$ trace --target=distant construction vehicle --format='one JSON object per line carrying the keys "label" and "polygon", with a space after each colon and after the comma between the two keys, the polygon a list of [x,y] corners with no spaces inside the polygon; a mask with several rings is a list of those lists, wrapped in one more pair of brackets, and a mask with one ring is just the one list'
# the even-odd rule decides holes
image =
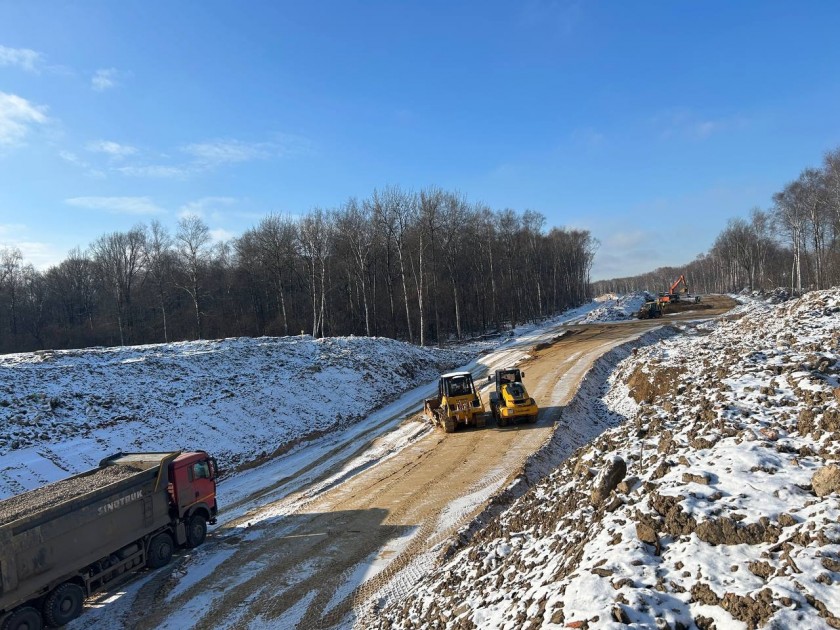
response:
{"label": "distant construction vehicle", "polygon": [[648,319],[661,318],[663,315],[663,311],[661,303],[657,300],[646,302],[639,310],[637,313],[637,319]]}
{"label": "distant construction vehicle", "polygon": [[438,385],[438,396],[424,400],[424,413],[435,425],[443,428],[446,433],[453,433],[459,425],[472,426],[479,428],[484,427],[486,422],[485,409],[473,381],[471,373],[465,371],[445,374],[441,375]]}
{"label": "distant construction vehicle", "polygon": [[692,298],[695,303],[700,303],[700,298],[698,295],[691,298],[689,288],[684,275],[681,274],[677,280],[671,285],[667,293],[663,292],[659,294],[659,303],[680,302],[682,298],[691,300]]}
{"label": "distant construction vehicle", "polygon": [[500,427],[506,426],[509,422],[521,419],[529,423],[537,420],[539,409],[534,399],[530,397],[522,382],[525,375],[519,368],[509,368],[495,371],[495,376],[488,376],[488,380],[495,380],[495,391],[490,392],[489,401],[490,411],[492,416]]}

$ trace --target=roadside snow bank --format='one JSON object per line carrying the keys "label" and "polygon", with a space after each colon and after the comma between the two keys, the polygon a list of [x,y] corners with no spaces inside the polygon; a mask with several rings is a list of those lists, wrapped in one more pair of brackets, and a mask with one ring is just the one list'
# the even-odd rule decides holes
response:
{"label": "roadside snow bank", "polygon": [[549,477],[532,488],[439,569],[425,579],[410,598],[381,615],[383,627],[488,628],[619,627],[623,624],[667,628],[840,627],[840,468],[835,464],[840,457],[840,290],[816,292],[775,307],[748,308],[741,319],[700,324],[692,333],[637,350],[609,377],[610,393],[591,402],[590,411],[609,424],[617,415],[627,420],[580,449]]}
{"label": "roadside snow bank", "polygon": [[634,293],[614,298],[610,293],[609,299],[600,299],[601,305],[594,309],[578,322],[584,324],[588,323],[620,321],[633,318],[634,314],[638,311],[645,302],[648,297],[643,293]]}
{"label": "roadside snow bank", "polygon": [[198,449],[211,450],[225,469],[301,440],[353,423],[406,390],[435,379],[440,371],[464,364],[473,354],[464,350],[423,348],[390,339],[353,337],[318,339],[307,337],[243,338],[128,347],[0,355],[0,499],[96,466],[101,458],[118,451]]}

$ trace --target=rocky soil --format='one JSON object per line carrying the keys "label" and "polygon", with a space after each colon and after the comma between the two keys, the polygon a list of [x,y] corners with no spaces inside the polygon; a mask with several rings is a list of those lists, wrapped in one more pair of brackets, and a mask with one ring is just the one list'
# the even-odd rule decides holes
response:
{"label": "rocky soil", "polygon": [[[817,292],[774,306],[757,301],[742,309],[742,318],[686,327],[686,333],[639,350],[618,365],[594,406],[607,421],[621,423],[578,451],[486,527],[453,548],[446,563],[422,580],[410,598],[381,612],[378,626],[402,628],[592,628],[634,626],[665,628],[840,628],[840,297],[840,290]],[[563,439],[561,426],[547,449],[557,448]]]}

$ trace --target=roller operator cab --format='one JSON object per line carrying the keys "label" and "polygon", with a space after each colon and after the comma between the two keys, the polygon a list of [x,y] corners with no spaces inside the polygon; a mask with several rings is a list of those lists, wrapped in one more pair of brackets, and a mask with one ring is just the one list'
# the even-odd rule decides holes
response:
{"label": "roller operator cab", "polygon": [[208,523],[215,523],[218,510],[216,499],[217,466],[214,459],[204,451],[172,452],[120,453],[102,460],[97,468],[16,496],[0,502],[0,630],[34,630],[65,625],[81,614],[85,598],[107,587],[127,573],[143,568],[156,569],[169,563],[175,549],[196,547],[204,542]]}
{"label": "roller operator cab", "polygon": [[475,386],[471,373],[466,371],[445,374],[440,377],[438,384],[438,393],[437,397],[426,399],[424,403],[424,411],[434,424],[443,427],[445,432],[451,433],[460,425],[483,427],[486,421],[484,406]]}

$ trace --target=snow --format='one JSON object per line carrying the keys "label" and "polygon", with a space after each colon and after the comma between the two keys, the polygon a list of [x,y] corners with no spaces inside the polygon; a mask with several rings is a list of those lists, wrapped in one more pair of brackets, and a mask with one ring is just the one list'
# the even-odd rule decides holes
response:
{"label": "snow", "polygon": [[[523,360],[531,346],[558,337],[558,326],[583,316],[597,305],[592,303],[540,323],[520,326],[507,336],[445,348],[422,348],[389,339],[347,337],[316,340],[308,336],[252,339],[241,338],[129,347],[37,352],[0,356],[0,495],[0,499],[95,467],[102,458],[119,451],[206,449],[216,456],[225,474],[219,486],[220,524],[241,524],[234,531],[245,541],[252,535],[243,518],[257,520],[295,511],[329,488],[393,455],[431,430],[427,422],[405,420],[421,409],[422,399],[435,393],[438,375],[445,370],[467,370],[476,377]],[[176,585],[167,597],[172,600],[191,590],[229,555],[228,549],[211,553],[202,547],[178,565],[185,570],[170,577]],[[90,628],[127,614],[132,602],[157,574],[151,571],[128,584],[107,606],[90,610],[77,623]],[[218,593],[192,597],[188,607],[166,621],[165,627],[188,627],[197,612],[209,606]],[[387,566],[381,554],[356,568],[369,577]],[[471,498],[452,510],[469,509],[487,497],[487,489],[477,489]],[[400,550],[417,532],[411,531],[389,543],[392,553]],[[257,568],[244,566],[227,588],[247,579]],[[248,620],[249,625],[271,627],[275,620]],[[435,557],[432,553],[417,566],[431,567]],[[335,474],[313,483],[342,461]],[[278,507],[263,511],[260,507],[276,502]],[[412,586],[420,575],[411,576]]]}
{"label": "snow", "polygon": [[421,348],[389,339],[352,337],[315,340],[309,336],[188,342],[123,348],[77,350],[0,356],[0,423],[5,429],[0,438],[0,498],[94,467],[102,458],[119,451],[209,450],[225,471],[311,437],[355,425],[377,407],[414,386],[428,382],[444,368],[460,365],[470,357],[470,350]]}
{"label": "snow", "polygon": [[[386,609],[376,620],[378,627],[496,628],[635,627],[778,627],[840,627],[840,498],[837,491],[818,497],[812,487],[814,473],[840,456],[840,288],[776,304],[749,295],[733,317],[700,324],[680,323],[683,335],[663,330],[649,334],[635,350],[618,348],[596,363],[563,413],[554,437],[530,462],[527,475],[534,485],[520,494],[508,509],[481,523],[436,570],[426,575],[409,598]],[[591,491],[618,457],[627,464],[627,478],[600,504]]]}
{"label": "snow", "polygon": [[585,324],[589,323],[622,321],[632,319],[642,306],[651,297],[645,293],[633,293],[622,296],[618,296],[614,294],[607,294],[595,299],[599,305],[584,316],[577,323]]}

